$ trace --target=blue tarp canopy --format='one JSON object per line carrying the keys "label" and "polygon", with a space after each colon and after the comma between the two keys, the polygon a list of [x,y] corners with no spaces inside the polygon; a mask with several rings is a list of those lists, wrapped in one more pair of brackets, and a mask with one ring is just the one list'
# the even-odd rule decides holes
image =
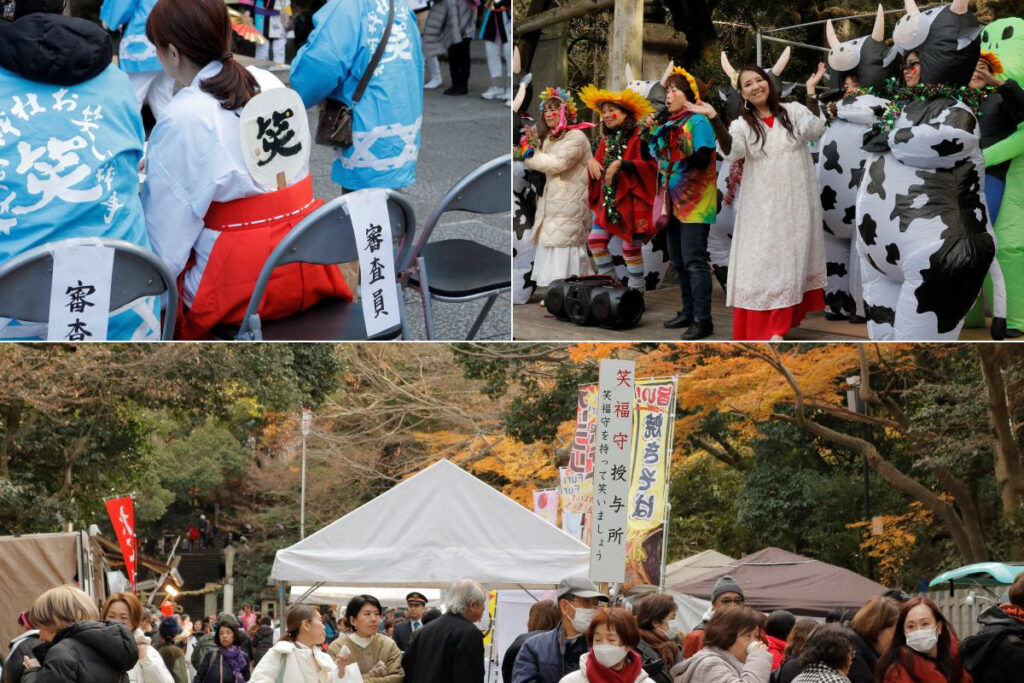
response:
{"label": "blue tarp canopy", "polygon": [[972,586],[991,586],[1010,585],[1019,574],[1024,573],[1024,563],[983,562],[964,566],[943,573],[934,578],[929,584],[929,588],[940,588],[945,584],[951,582],[957,585]]}

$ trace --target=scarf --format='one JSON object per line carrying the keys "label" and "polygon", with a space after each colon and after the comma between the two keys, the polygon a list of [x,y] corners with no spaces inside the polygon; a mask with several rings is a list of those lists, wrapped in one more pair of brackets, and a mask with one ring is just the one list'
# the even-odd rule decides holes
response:
{"label": "scarf", "polygon": [[1002,611],[1008,616],[1023,624],[1024,624],[1024,609],[1011,603],[999,604],[999,609]]}
{"label": "scarf", "polygon": [[625,661],[625,665],[621,671],[615,671],[601,664],[593,655],[593,651],[589,651],[586,661],[586,678],[591,683],[634,683],[642,668],[640,657],[633,651],[628,652]]}
{"label": "scarf", "polygon": [[643,640],[649,645],[656,650],[664,663],[666,670],[670,669],[676,662],[680,649],[678,643],[666,637],[660,631],[653,630],[641,630],[640,633]]}
{"label": "scarf", "polygon": [[242,672],[247,663],[246,658],[239,647],[233,645],[227,649],[221,646],[218,649],[222,657],[227,660],[235,677],[235,683],[245,683]]}

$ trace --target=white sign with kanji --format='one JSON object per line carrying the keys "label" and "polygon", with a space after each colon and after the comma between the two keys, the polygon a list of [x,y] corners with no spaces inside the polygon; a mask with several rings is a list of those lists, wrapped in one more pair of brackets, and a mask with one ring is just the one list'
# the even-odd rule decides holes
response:
{"label": "white sign with kanji", "polygon": [[386,191],[377,189],[357,191],[344,196],[352,221],[360,261],[360,295],[367,335],[371,337],[400,324],[399,294],[394,260],[392,236]]}
{"label": "white sign with kanji", "polygon": [[600,364],[598,392],[598,418],[596,448],[594,456],[594,502],[592,527],[590,576],[596,582],[623,582],[625,578],[626,558],[626,536],[629,506],[630,472],[630,450],[635,388],[635,365],[634,361],[602,360]]}
{"label": "white sign with kanji", "polygon": [[87,245],[61,246],[53,250],[53,268],[47,338],[51,341],[77,342],[107,340],[114,249],[97,244]]}

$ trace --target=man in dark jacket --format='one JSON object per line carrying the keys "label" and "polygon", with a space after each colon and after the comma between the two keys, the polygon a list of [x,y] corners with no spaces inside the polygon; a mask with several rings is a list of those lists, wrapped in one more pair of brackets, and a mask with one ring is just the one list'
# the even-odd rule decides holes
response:
{"label": "man in dark jacket", "polygon": [[482,618],[487,606],[487,593],[479,582],[464,579],[457,582],[451,587],[447,600],[447,612],[420,629],[403,657],[403,666],[406,676],[404,683],[483,683],[485,677],[483,635],[475,624]]}
{"label": "man in dark jacket", "polygon": [[127,683],[128,673],[138,661],[138,650],[133,637],[124,624],[112,622],[82,621],[65,626],[52,635],[52,641],[39,644],[33,651],[34,658],[21,677],[22,683],[33,683],[38,676],[49,683]]}
{"label": "man in dark jacket", "polygon": [[408,594],[406,598],[407,603],[406,620],[400,623],[394,627],[393,638],[395,642],[402,651],[406,651],[410,645],[412,634],[424,625],[421,620],[424,614],[427,601],[425,596],[421,592],[413,591]]}
{"label": "man in dark jacket", "polygon": [[555,629],[542,632],[526,640],[516,658],[512,673],[512,683],[557,683],[568,673],[579,670],[579,657],[588,650],[584,635],[600,603],[608,603],[608,597],[598,591],[594,583],[587,576],[573,576],[562,580],[557,587],[558,605],[562,615],[562,623]]}
{"label": "man in dark jacket", "polygon": [[978,622],[983,626],[980,632],[962,641],[959,651],[964,666],[978,683],[1009,683],[1020,680],[1024,669],[1024,574],[1019,574],[1011,586],[1009,593],[1010,602],[989,607],[979,615]]}
{"label": "man in dark jacket", "polygon": [[33,648],[43,642],[38,638],[39,629],[34,629],[28,619],[27,615],[24,611],[19,614],[18,623],[24,631],[10,642],[8,658],[4,664],[0,683],[19,683],[25,668],[23,662],[24,656],[31,656]]}
{"label": "man in dark jacket", "polygon": [[719,578],[716,582],[711,595],[711,607],[700,624],[685,636],[683,651],[684,658],[690,658],[703,647],[705,629],[714,611],[730,604],[744,605],[745,598],[741,586],[730,576],[726,575]]}
{"label": "man in dark jacket", "polygon": [[254,666],[259,662],[266,653],[274,644],[274,630],[272,626],[272,621],[269,616],[265,616],[260,621],[260,626],[252,637],[253,661]]}

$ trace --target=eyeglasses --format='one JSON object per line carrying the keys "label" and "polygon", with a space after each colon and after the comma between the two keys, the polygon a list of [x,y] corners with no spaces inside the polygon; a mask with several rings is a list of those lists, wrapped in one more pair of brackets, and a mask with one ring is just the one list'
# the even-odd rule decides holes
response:
{"label": "eyeglasses", "polygon": [[724,598],[719,600],[720,604],[735,604],[744,605],[744,598]]}
{"label": "eyeglasses", "polygon": [[908,71],[912,70],[920,65],[920,61],[907,61],[903,67],[903,71]]}

